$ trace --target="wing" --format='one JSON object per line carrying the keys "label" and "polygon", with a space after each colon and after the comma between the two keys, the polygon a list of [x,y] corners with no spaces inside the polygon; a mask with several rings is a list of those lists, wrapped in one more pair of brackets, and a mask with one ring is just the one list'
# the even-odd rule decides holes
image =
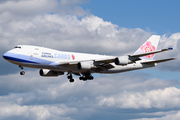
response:
{"label": "wing", "polygon": [[[113,56],[107,56],[109,57],[105,56],[100,59],[92,59],[79,61],[67,62],[60,62],[59,61],[58,66],[67,67],[73,68],[77,68],[78,63],[85,62],[90,62],[95,66],[90,69],[96,72],[100,72],[101,71],[110,69],[116,67],[111,63],[115,63],[114,62],[117,57]],[[141,59],[140,57],[149,55],[158,53],[174,49],[171,46],[170,48],[158,50],[150,52],[138,54],[132,55],[128,55],[128,57],[127,57],[130,62],[127,64],[133,63],[138,60],[142,60]],[[146,62],[142,62],[142,64],[155,63],[165,62],[166,61],[173,60],[176,58],[169,58],[171,59],[158,60],[154,60]]]}
{"label": "wing", "polygon": [[173,50],[173,48],[172,47],[168,47],[170,48],[158,50],[150,52],[143,53],[141,54],[129,55],[129,57],[133,60],[139,59],[141,57],[149,55],[158,53],[166,51]]}

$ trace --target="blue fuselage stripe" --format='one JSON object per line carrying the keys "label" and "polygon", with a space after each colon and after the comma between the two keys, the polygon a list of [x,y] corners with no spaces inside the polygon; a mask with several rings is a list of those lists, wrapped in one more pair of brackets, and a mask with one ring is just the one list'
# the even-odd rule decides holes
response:
{"label": "blue fuselage stripe", "polygon": [[46,64],[48,65],[54,62],[47,60],[41,58],[28,56],[28,55],[19,54],[8,52],[7,52],[4,54],[3,55],[4,58],[13,62],[13,61],[16,62],[24,63],[39,64]]}
{"label": "blue fuselage stripe", "polygon": [[7,60],[9,60],[19,62],[30,63],[34,63],[38,64],[40,63],[30,61],[17,58],[6,56],[2,56]]}

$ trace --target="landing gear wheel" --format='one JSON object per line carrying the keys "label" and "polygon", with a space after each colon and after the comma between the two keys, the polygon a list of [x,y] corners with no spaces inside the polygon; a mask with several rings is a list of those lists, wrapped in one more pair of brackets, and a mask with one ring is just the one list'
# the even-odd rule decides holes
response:
{"label": "landing gear wheel", "polygon": [[94,78],[95,77],[91,76],[90,75],[89,80],[93,80]]}
{"label": "landing gear wheel", "polygon": [[84,77],[79,77],[79,80],[83,80]]}
{"label": "landing gear wheel", "polygon": [[87,81],[87,78],[85,77],[83,77],[83,81]]}
{"label": "landing gear wheel", "polygon": [[95,78],[89,73],[83,73],[83,76],[79,77],[79,79],[85,81],[89,80],[93,80]]}
{"label": "landing gear wheel", "polygon": [[20,75],[24,75],[25,73],[26,72],[22,71],[21,70]]}
{"label": "landing gear wheel", "polygon": [[69,79],[72,79],[72,75],[66,77]]}
{"label": "landing gear wheel", "polygon": [[74,79],[70,79],[69,82],[72,82],[70,83],[74,82]]}
{"label": "landing gear wheel", "polygon": [[21,70],[20,75],[25,75],[25,71],[23,71],[23,66],[20,65],[19,68],[20,66]]}

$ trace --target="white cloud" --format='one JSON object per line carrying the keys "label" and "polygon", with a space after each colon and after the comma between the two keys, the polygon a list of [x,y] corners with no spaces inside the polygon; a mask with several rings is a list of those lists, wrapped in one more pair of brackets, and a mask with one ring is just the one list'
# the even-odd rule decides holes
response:
{"label": "white cloud", "polygon": [[[92,15],[81,18],[83,19],[78,19],[78,17],[69,15],[67,16],[59,16],[58,14],[50,15],[45,15],[37,16],[31,19],[15,21],[12,21],[1,27],[1,34],[2,48],[8,47],[8,49],[12,48],[17,44],[30,44],[34,45],[45,46],[56,49],[63,50],[74,51],[83,52],[81,51],[93,53],[108,54],[115,55],[132,54],[142,44],[146,41],[151,34],[139,28],[135,29],[120,28],[116,25],[110,22],[104,21],[100,18]],[[160,43],[160,47],[163,48],[168,45],[162,45],[168,43],[165,41]],[[176,40],[171,38],[173,34],[168,41],[177,43],[177,38]],[[166,54],[170,54],[173,52],[162,53],[164,57]],[[173,57],[177,56],[175,53],[175,52]]]}
{"label": "white cloud", "polygon": [[[80,81],[76,76],[75,79],[76,80],[73,84],[68,82],[66,76],[60,76],[56,78],[50,78],[42,77],[38,75],[38,71],[27,71],[25,76],[19,76],[19,74],[12,74],[7,76],[1,76],[0,87],[0,92],[12,93],[8,95],[3,93],[3,96],[0,96],[0,105],[2,104],[1,110],[6,110],[7,114],[2,113],[2,118],[7,120],[17,117],[15,118],[43,119],[79,119],[79,116],[87,120],[90,116],[95,116],[100,113],[99,109],[103,109],[106,114],[109,115],[108,109],[117,110],[121,109],[122,110],[131,109],[135,108],[140,110],[145,108],[147,110],[151,108],[171,109],[179,107],[179,89],[172,87],[179,84],[178,81],[169,80],[169,81],[154,79],[148,79],[148,74],[136,73],[127,73],[112,75],[108,75],[96,76],[96,79],[92,81]],[[177,102],[174,102],[176,98]],[[150,101],[147,103],[145,102]]]}
{"label": "white cloud", "polygon": [[145,108],[147,109],[152,108],[175,108],[175,107],[179,108],[180,100],[180,90],[177,88],[173,87],[169,87],[169,88],[154,90],[142,92],[128,92],[124,91],[123,93],[120,93],[116,95],[112,95],[108,97],[104,97],[100,98],[98,105],[102,106],[103,105],[112,106],[110,107],[125,108],[136,108],[134,109]]}
{"label": "white cloud", "polygon": [[166,37],[164,34],[161,39],[159,48],[167,48],[171,46],[173,46],[174,50],[172,51],[165,52],[157,55],[156,57],[157,59],[168,58],[178,58],[175,60],[170,62],[164,63],[166,64],[161,64],[157,66],[160,70],[164,70],[179,71],[180,57],[179,51],[180,47],[179,48],[180,44],[180,33],[176,33],[172,34],[170,37]]}
{"label": "white cloud", "polygon": [[[4,30],[1,34],[2,42],[2,47],[8,47],[8,48],[12,47],[16,44],[32,44],[36,45],[45,46],[61,50],[65,50],[82,51],[88,52],[90,51],[95,53],[114,54],[121,55],[126,52],[126,53],[130,51],[133,52],[139,47],[138,41],[145,41],[151,34],[139,29],[128,29],[124,28],[120,29],[115,25],[109,22],[104,21],[100,18],[92,15],[84,17],[81,21],[75,16],[61,16],[54,14],[56,15],[50,15],[38,16],[32,19],[28,20],[12,21],[1,28]],[[97,51],[92,51],[94,49]]]}
{"label": "white cloud", "polygon": [[163,114],[163,117],[159,116],[161,117],[146,118],[136,119],[134,120],[179,120],[180,118],[180,111],[178,110],[176,111],[174,111],[170,112],[172,111],[168,112],[163,112],[165,113],[161,112],[156,113],[159,115],[159,114]]}
{"label": "white cloud", "polygon": [[63,5],[77,5],[78,4],[90,2],[89,0],[60,0],[60,3]]}
{"label": "white cloud", "polygon": [[75,108],[69,108],[63,104],[57,105],[28,105],[30,106],[25,105],[21,106],[16,104],[2,103],[1,101],[0,106],[1,104],[0,113],[1,119],[14,119],[12,118],[24,119],[33,120],[31,119],[42,120],[59,119],[68,120],[72,120],[72,118],[67,116],[73,114],[77,112],[77,109]]}
{"label": "white cloud", "polygon": [[[14,17],[10,17],[14,19],[12,20],[20,20],[29,18],[33,17],[37,15],[48,14],[46,13],[50,14],[57,13],[61,15],[65,15],[70,14],[72,15],[83,16],[87,14],[90,12],[83,10],[84,9],[77,4],[84,3],[88,2],[88,0],[64,0],[66,1],[62,0],[59,3],[59,0],[11,0],[3,1],[5,0],[1,1],[0,2],[0,14],[6,14],[4,13],[12,14],[10,15]],[[0,22],[2,21],[1,19]]]}
{"label": "white cloud", "polygon": [[1,4],[0,5],[0,13],[2,13],[6,11],[7,12],[13,13],[18,15],[19,14],[27,16],[28,15],[40,13],[53,12],[54,8],[56,8],[58,5],[58,1],[56,0],[25,0],[27,1],[23,0],[18,0],[20,1],[8,1]]}

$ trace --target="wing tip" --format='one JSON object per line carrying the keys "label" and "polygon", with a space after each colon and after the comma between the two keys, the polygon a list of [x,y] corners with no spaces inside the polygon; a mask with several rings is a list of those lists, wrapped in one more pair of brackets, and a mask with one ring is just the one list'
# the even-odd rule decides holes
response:
{"label": "wing tip", "polygon": [[167,49],[172,50],[173,50],[173,47],[172,46]]}

